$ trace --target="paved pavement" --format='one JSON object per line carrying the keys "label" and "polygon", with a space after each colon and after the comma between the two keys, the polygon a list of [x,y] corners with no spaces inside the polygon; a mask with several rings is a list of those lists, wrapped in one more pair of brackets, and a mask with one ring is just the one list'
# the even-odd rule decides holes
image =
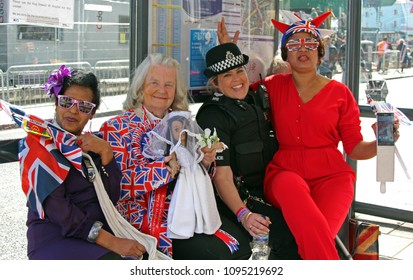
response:
{"label": "paved pavement", "polygon": [[[17,162],[0,164],[0,174],[2,174],[0,182],[0,234],[0,260],[26,260],[26,238],[25,234],[26,228],[25,223],[26,217],[25,198],[20,188],[20,180],[19,167]],[[413,224],[405,222],[392,220],[356,213],[357,218],[379,224],[381,233],[379,239],[380,259],[413,260]],[[413,212],[413,181],[404,179],[404,174],[398,169],[396,176],[402,179],[388,186],[388,192],[384,195],[379,192],[378,183],[374,181],[374,176],[365,176],[365,170],[374,170],[374,161],[370,160],[358,170],[363,170],[358,176],[358,183],[363,182],[366,186],[357,190],[357,199],[370,199],[369,203],[381,205],[401,206]],[[102,122],[121,111],[122,105],[125,95],[112,97],[105,97],[91,125],[91,130],[98,130]],[[11,119],[4,113],[0,111],[0,139],[19,138],[26,134],[20,129],[15,127]],[[23,107],[25,111],[46,119],[53,118],[53,105],[44,105],[36,107]],[[411,150],[410,145],[413,134],[413,129],[404,129],[402,133],[403,139],[401,150]],[[413,77],[413,69],[405,69],[405,73],[393,73],[381,76],[384,78],[389,79],[404,77]],[[363,126],[363,132],[371,132],[369,120]],[[190,106],[192,112],[196,112],[200,104],[194,104]],[[413,167],[413,157],[406,157],[408,165]],[[335,77],[338,81],[341,77]]]}

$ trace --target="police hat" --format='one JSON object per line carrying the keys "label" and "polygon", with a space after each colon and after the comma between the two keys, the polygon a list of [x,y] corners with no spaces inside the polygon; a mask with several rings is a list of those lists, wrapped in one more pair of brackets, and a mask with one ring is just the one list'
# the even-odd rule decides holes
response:
{"label": "police hat", "polygon": [[209,50],[206,55],[206,61],[207,69],[204,70],[204,75],[208,78],[228,71],[245,65],[248,63],[249,58],[247,55],[243,54],[235,43],[225,43],[214,47]]}

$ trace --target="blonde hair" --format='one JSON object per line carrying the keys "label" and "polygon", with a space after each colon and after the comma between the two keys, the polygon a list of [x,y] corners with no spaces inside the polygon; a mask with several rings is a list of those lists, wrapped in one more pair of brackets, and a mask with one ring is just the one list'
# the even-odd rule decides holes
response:
{"label": "blonde hair", "polygon": [[127,110],[139,108],[142,106],[143,100],[144,95],[143,90],[145,79],[150,68],[155,65],[160,65],[168,67],[174,68],[176,72],[176,88],[174,100],[170,108],[174,111],[189,111],[189,106],[186,88],[184,84],[182,73],[180,65],[178,61],[170,57],[164,55],[160,53],[154,53],[148,55],[135,70],[134,73],[130,88],[127,95],[126,99],[123,103],[123,109]]}

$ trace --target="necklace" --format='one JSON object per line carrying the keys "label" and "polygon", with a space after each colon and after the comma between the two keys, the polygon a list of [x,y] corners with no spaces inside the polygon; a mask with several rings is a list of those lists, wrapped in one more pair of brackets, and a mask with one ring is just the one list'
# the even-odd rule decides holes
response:
{"label": "necklace", "polygon": [[317,74],[315,78],[314,80],[313,78],[313,81],[303,89],[299,89],[296,85],[296,89],[300,98],[303,95],[301,94],[305,92],[309,89],[312,88],[312,87],[318,80],[319,75]]}

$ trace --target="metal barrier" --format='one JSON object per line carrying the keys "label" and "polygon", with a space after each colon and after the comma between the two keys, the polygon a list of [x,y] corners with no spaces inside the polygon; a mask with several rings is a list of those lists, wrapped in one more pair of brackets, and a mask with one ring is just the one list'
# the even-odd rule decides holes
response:
{"label": "metal barrier", "polygon": [[[2,99],[19,106],[24,105],[32,105],[48,103],[52,101],[39,87],[46,82],[50,74],[61,66],[61,64],[40,64],[36,65],[26,65],[12,66],[8,68],[6,73],[0,72],[1,81]],[[108,60],[106,61],[98,61],[93,67],[87,62],[83,62],[65,63],[66,66],[87,71],[93,71],[100,81],[101,96],[105,96],[125,94],[129,88],[129,60]]]}
{"label": "metal barrier", "polygon": [[110,60],[108,61],[99,61],[95,64],[94,69],[95,75],[99,78],[101,95],[104,96],[118,95],[127,93],[129,86],[129,79],[130,75],[129,68],[129,60]]}
{"label": "metal barrier", "polygon": [[382,56],[382,61],[380,69],[377,69],[377,64],[380,58],[377,51],[371,53],[377,58],[375,60],[376,66],[375,70],[380,71],[383,73],[391,69],[397,70],[401,67],[400,60],[400,51],[398,50],[389,50],[383,55]]}
{"label": "metal barrier", "polygon": [[[48,103],[52,101],[40,88],[42,84],[46,83],[50,74],[61,66],[61,64],[39,64],[37,65],[26,65],[12,66],[7,69],[6,76],[6,97],[4,98],[6,101],[18,106],[25,105],[32,105]],[[92,68],[90,64],[86,62],[77,62],[73,63],[65,63],[66,66],[79,69],[82,69],[86,71],[92,71]]]}

